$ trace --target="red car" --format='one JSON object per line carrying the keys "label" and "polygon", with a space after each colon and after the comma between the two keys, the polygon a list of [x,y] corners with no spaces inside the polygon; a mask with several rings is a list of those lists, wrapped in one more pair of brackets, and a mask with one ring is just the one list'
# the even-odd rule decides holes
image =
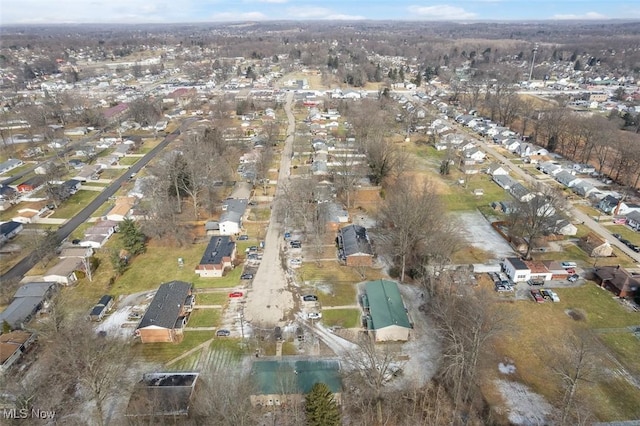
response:
{"label": "red car", "polygon": [[229,297],[232,298],[239,298],[243,296],[243,292],[237,291],[235,292],[229,293]]}
{"label": "red car", "polygon": [[537,303],[543,303],[544,301],[544,299],[540,292],[540,290],[534,289],[535,290],[531,290],[530,292],[532,296]]}
{"label": "red car", "polygon": [[574,275],[576,272],[574,268],[569,268],[567,269],[566,270],[567,274],[572,275]]}

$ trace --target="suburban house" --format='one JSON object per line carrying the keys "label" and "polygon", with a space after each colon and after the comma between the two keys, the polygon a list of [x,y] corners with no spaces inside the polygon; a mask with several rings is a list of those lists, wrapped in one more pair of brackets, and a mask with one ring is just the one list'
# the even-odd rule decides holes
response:
{"label": "suburban house", "polygon": [[45,203],[43,202],[41,203],[33,203],[26,207],[22,208],[18,210],[18,214],[11,219],[14,221],[19,222],[24,224],[29,223],[35,223],[43,214],[49,210]]}
{"label": "suburban house", "polygon": [[507,190],[514,198],[522,202],[528,202],[532,200],[536,195],[530,191],[520,183],[516,182],[514,185],[510,186]]}
{"label": "suburban house", "polygon": [[634,298],[640,293],[640,279],[632,274],[621,266],[604,266],[596,268],[594,273],[596,282],[602,287],[612,292],[617,296],[623,298]]}
{"label": "suburban house", "polygon": [[510,188],[518,183],[517,181],[506,174],[494,174],[492,180],[502,188],[506,190],[509,190]]}
{"label": "suburban house", "polygon": [[97,179],[100,172],[102,168],[98,165],[86,165],[81,169],[80,169],[76,175],[72,178],[81,182],[85,182],[89,180],[93,180]]}
{"label": "suburban house", "polygon": [[79,279],[77,272],[80,271],[84,271],[85,267],[83,259],[72,257],[63,259],[57,264],[46,271],[44,275],[44,280],[55,282],[64,285],[71,285]]}
{"label": "suburban house", "polygon": [[613,255],[613,249],[609,242],[601,238],[600,236],[593,232],[592,232],[582,238],[578,241],[578,245],[591,257],[609,257]]}
{"label": "suburban house", "polygon": [[566,170],[563,170],[555,175],[555,179],[561,184],[567,187],[572,188],[583,180],[574,175],[570,172]]}
{"label": "suburban house", "polygon": [[582,182],[579,182],[573,186],[573,191],[578,195],[584,197],[588,197],[592,194],[596,192],[598,192],[597,188],[585,181],[580,181]]}
{"label": "suburban house", "polygon": [[546,174],[552,175],[556,175],[556,174],[561,172],[562,171],[562,167],[558,164],[553,162],[548,161],[538,164],[537,169]]}
{"label": "suburban house", "polygon": [[557,261],[543,261],[543,263],[546,268],[551,274],[551,280],[563,280],[567,278],[569,274],[568,274],[566,269]]}
{"label": "suburban house", "polygon": [[204,278],[213,277],[222,278],[225,269],[234,267],[232,266],[237,254],[236,245],[229,236],[212,236],[201,259],[200,263],[196,266],[195,273]]}
{"label": "suburban house", "polygon": [[340,225],[349,222],[349,214],[347,210],[340,204],[333,202],[329,202],[320,204],[324,210],[323,211],[325,218],[325,223],[328,231],[336,231]]}
{"label": "suburban house", "polygon": [[21,166],[24,164],[22,160],[16,159],[11,159],[11,158],[6,161],[0,163],[0,174],[3,174],[11,170]]}
{"label": "suburban house", "polygon": [[376,342],[395,341],[405,341],[409,340],[410,332],[413,326],[410,321],[397,285],[395,282],[382,280],[371,281],[364,284],[364,293],[360,298],[364,314],[363,323],[368,331],[373,333]]}
{"label": "suburban house", "polygon": [[196,387],[199,376],[198,372],[157,372],[144,374],[142,380],[136,384],[129,400],[125,415],[129,417],[147,418],[153,422],[157,422],[164,417],[174,422],[179,418],[186,418],[190,415],[191,406],[195,397]]}
{"label": "suburban house", "polygon": [[531,269],[519,258],[511,257],[505,259],[502,264],[505,272],[510,279],[514,282],[525,282],[531,278]]}
{"label": "suburban house", "polygon": [[106,215],[107,219],[112,221],[119,222],[124,221],[128,216],[130,211],[135,204],[137,198],[133,197],[118,197],[115,202],[114,206]]}
{"label": "suburban house", "polygon": [[338,256],[340,260],[344,262],[349,266],[372,266],[374,253],[368,235],[366,228],[356,224],[352,224],[338,230],[338,234],[336,240],[338,248]]}
{"label": "suburban house", "polygon": [[224,202],[222,208],[223,212],[218,222],[220,235],[224,235],[228,236],[238,234],[242,227],[242,219],[248,204],[248,199],[229,199]]}
{"label": "suburban house", "polygon": [[567,220],[565,219],[557,219],[555,226],[554,233],[561,235],[565,235],[572,236],[577,234],[577,227]]}
{"label": "suburban house", "polygon": [[183,337],[183,329],[186,324],[195,304],[195,295],[193,295],[193,284],[180,281],[172,281],[160,285],[146,312],[140,322],[135,332],[136,336],[140,337],[142,343],[167,342],[177,343],[181,341]]}
{"label": "suburban house", "polygon": [[24,284],[18,288],[11,302],[0,315],[0,325],[6,321],[12,329],[22,329],[40,310],[44,308],[56,289],[56,282],[30,282]]}
{"label": "suburban house", "polygon": [[93,226],[89,228],[85,231],[83,240],[79,243],[82,247],[101,248],[117,230],[117,222],[109,220],[98,222]]}
{"label": "suburban house", "polygon": [[634,211],[631,212],[625,215],[627,225],[636,231],[640,231],[640,212]]}
{"label": "suburban house", "polygon": [[90,319],[94,321],[101,321],[106,313],[108,313],[111,309],[113,307],[114,301],[113,297],[109,295],[104,295],[92,309],[90,313]]}
{"label": "suburban house", "polygon": [[509,174],[508,170],[503,166],[497,163],[491,163],[487,169],[487,173],[493,176],[501,175],[505,175],[505,176]]}
{"label": "suburban house", "polygon": [[45,183],[45,178],[40,175],[36,175],[24,181],[17,186],[17,191],[21,193],[29,192],[33,191],[41,186]]}
{"label": "suburban house", "polygon": [[618,205],[619,201],[618,199],[611,195],[608,195],[603,198],[599,202],[597,207],[603,212],[611,215]]}
{"label": "suburban house", "polygon": [[36,334],[21,330],[16,330],[14,331],[0,335],[0,373],[4,373],[27,352],[35,341]]}
{"label": "suburban house", "polygon": [[0,246],[1,246],[14,237],[24,229],[23,224],[19,222],[15,221],[8,221],[0,224]]}
{"label": "suburban house", "polygon": [[62,259],[67,258],[87,258],[92,256],[94,252],[93,248],[89,247],[77,246],[73,246],[69,247],[66,247],[62,249],[58,257]]}
{"label": "suburban house", "polygon": [[73,178],[62,183],[61,185],[63,192],[64,193],[69,195],[69,196],[74,194],[80,189],[82,182]]}
{"label": "suburban house", "polygon": [[250,397],[251,404],[255,407],[265,407],[286,405],[303,402],[305,397],[316,383],[324,383],[332,393],[337,404],[341,404],[341,398],[342,384],[339,360],[333,359],[309,359],[307,360],[287,358],[278,360],[257,360],[253,362],[250,375],[254,382],[255,390]]}
{"label": "suburban house", "polygon": [[640,212],[640,205],[638,204],[628,203],[621,201],[612,214],[617,215],[625,215],[633,211]]}

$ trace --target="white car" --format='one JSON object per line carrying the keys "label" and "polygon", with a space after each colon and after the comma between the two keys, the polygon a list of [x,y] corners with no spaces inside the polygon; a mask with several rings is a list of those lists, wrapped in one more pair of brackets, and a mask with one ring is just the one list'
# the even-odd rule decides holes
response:
{"label": "white car", "polygon": [[318,319],[322,318],[322,314],[318,312],[312,312],[308,313],[308,318],[311,319]]}
{"label": "white car", "polygon": [[302,264],[302,260],[299,258],[292,258],[294,259],[290,259],[289,262],[292,265],[300,265]]}

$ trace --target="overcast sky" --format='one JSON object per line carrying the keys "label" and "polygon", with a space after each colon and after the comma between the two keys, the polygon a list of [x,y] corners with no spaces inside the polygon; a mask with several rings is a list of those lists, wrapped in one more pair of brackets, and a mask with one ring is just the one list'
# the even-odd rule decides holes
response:
{"label": "overcast sky", "polygon": [[476,21],[481,20],[556,20],[570,19],[585,20],[616,19],[640,19],[640,0],[424,0],[211,0],[0,0],[0,24],[29,23],[145,23],[168,22],[203,22],[277,20],[354,20],[363,19]]}

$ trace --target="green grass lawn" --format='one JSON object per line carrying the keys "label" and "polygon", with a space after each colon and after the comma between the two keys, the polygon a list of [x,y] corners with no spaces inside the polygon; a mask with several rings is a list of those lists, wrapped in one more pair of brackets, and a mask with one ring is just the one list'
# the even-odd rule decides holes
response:
{"label": "green grass lawn", "polygon": [[576,204],[575,207],[579,210],[588,215],[596,219],[602,215],[602,217],[606,217],[606,215],[598,210],[592,207],[582,204]]}
{"label": "green grass lawn", "polygon": [[172,343],[136,343],[133,348],[135,354],[141,357],[147,362],[160,363],[165,363],[179,356],[185,352],[203,343],[208,340],[213,338],[215,333],[212,331],[186,331],[182,342],[176,344]]}
{"label": "green grass lawn", "polygon": [[224,291],[225,292],[207,293],[196,293],[196,305],[224,305],[228,300],[228,292]]}
{"label": "green grass lawn", "polygon": [[100,192],[92,191],[80,190],[64,202],[50,217],[53,218],[70,218],[74,216],[85,207],[100,194]]}
{"label": "green grass lawn", "polygon": [[[488,175],[481,174],[473,176],[461,176],[466,179],[466,186],[455,184],[451,179],[446,179],[445,182],[450,185],[450,193],[443,197],[447,210],[452,211],[466,211],[473,210],[479,207],[488,205],[492,202],[506,199],[510,199],[510,195],[490,179]],[[472,193],[476,189],[482,189],[485,195],[477,196]]]}
{"label": "green grass lawn", "polygon": [[125,171],[126,170],[118,169],[105,169],[101,172],[100,176],[100,179],[114,179],[120,177]]}
{"label": "green grass lawn", "polygon": [[314,287],[305,288],[307,292],[313,290],[318,297],[320,303],[324,306],[336,306],[353,305],[357,303],[356,294],[356,289],[354,284],[346,283],[333,283],[318,284]]}
{"label": "green grass lawn", "polygon": [[269,220],[270,215],[272,211],[268,208],[251,208],[251,210],[249,214],[249,220],[256,221],[264,221]]}
{"label": "green grass lawn", "polygon": [[[619,359],[623,360],[626,367],[632,369],[636,374],[640,374],[640,357],[637,356],[640,354],[640,340],[630,332],[623,333],[608,333],[599,335],[600,340],[604,342],[608,347],[614,351]],[[636,325],[640,325],[640,320],[639,318]]]}
{"label": "green grass lawn", "polygon": [[346,328],[354,328],[360,326],[361,312],[359,309],[331,309],[322,311],[322,322],[327,326],[340,326]]}
{"label": "green grass lawn", "polygon": [[623,225],[612,225],[606,227],[611,233],[615,233],[619,234],[624,238],[628,240],[637,245],[640,244],[640,233],[634,231],[628,227]]}
{"label": "green grass lawn", "polygon": [[124,157],[119,160],[119,164],[123,166],[129,165],[129,166],[134,164],[141,159],[139,158],[141,157]]}
{"label": "green grass lawn", "polygon": [[[238,268],[230,271],[223,278],[201,278],[195,274],[195,268],[199,262],[206,247],[206,243],[188,245],[181,247],[173,247],[153,246],[148,248],[147,252],[134,258],[129,267],[114,285],[112,290],[116,295],[123,294],[129,294],[141,291],[157,288],[161,283],[176,280],[191,282],[198,288],[207,288],[232,287],[238,284],[242,269]],[[185,266],[179,267],[177,261],[179,257],[183,258]]]}
{"label": "green grass lawn", "polygon": [[221,315],[222,314],[221,309],[210,309],[196,309],[192,312],[188,322],[187,327],[217,327],[219,323]]}

